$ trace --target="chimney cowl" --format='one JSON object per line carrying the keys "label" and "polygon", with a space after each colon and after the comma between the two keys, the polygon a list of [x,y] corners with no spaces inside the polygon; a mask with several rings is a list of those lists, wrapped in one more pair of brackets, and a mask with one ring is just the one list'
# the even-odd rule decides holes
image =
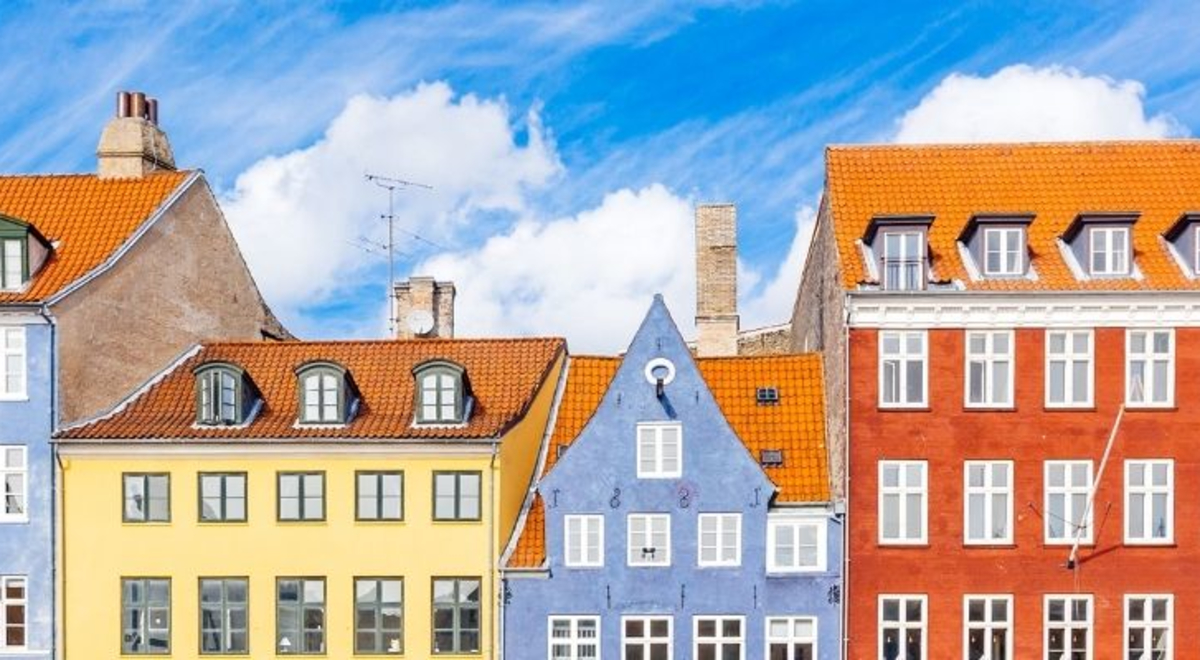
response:
{"label": "chimney cowl", "polygon": [[116,94],[116,113],[104,128],[97,150],[98,164],[98,173],[101,178],[139,178],[150,172],[158,170],[175,171],[175,162],[167,136],[158,126],[158,100],[147,97],[143,92],[121,91]]}

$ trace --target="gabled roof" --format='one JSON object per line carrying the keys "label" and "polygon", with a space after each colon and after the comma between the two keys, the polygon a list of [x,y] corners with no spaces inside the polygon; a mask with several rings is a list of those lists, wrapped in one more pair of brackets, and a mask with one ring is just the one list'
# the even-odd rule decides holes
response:
{"label": "gabled roof", "polygon": [[[481,440],[499,437],[522,417],[565,348],[565,341],[557,338],[524,339],[331,341],[327,342],[246,342],[209,344],[169,369],[162,377],[101,419],[61,432],[57,437],[64,443],[98,441],[270,441],[344,439],[359,441],[383,441],[399,439],[436,440]],[[243,427],[196,427],[194,368],[208,362],[227,362],[242,368],[262,393],[262,409]],[[296,368],[315,360],[331,361],[350,372],[361,396],[357,411],[346,426],[305,426],[297,424],[299,399]],[[415,385],[412,368],[431,359],[444,359],[461,365],[469,376],[473,401],[466,425],[414,426]]]}
{"label": "gabled roof", "polygon": [[16,292],[0,292],[0,304],[45,301],[101,265],[126,243],[192,173],[187,170],[149,174],[141,178],[102,179],[94,175],[52,175],[0,176],[0,213],[30,224],[55,247],[50,257],[25,290]]}
{"label": "gabled roof", "polygon": [[[911,215],[935,217],[928,233],[930,265],[939,280],[957,280],[971,290],[1165,290],[1200,289],[1200,281],[1189,278],[1174,260],[1160,237],[1187,211],[1200,208],[1200,140],[1164,140],[1158,141],[952,145],[922,145],[832,146],[826,152],[826,203],[833,222],[844,288],[853,290],[869,278],[857,243],[877,216]],[[1144,277],[1080,281],[1073,275],[1056,242],[1076,218],[1083,214],[1136,214],[1133,230],[1134,260]],[[1029,251],[1036,279],[971,279],[955,242],[973,216],[1008,214],[1034,217],[1028,228]]]}

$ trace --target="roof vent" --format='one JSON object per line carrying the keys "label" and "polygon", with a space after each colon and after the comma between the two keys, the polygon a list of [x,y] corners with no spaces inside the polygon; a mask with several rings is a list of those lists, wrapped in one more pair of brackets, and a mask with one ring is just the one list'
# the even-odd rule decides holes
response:
{"label": "roof vent", "polygon": [[760,405],[773,405],[778,404],[780,400],[779,391],[777,387],[758,387],[756,393],[756,402]]}
{"label": "roof vent", "polygon": [[556,459],[561,459],[565,454],[569,446],[565,444],[560,444],[556,446]]}
{"label": "roof vent", "polygon": [[779,449],[765,449],[760,451],[760,462],[763,467],[779,467],[783,465],[783,450]]}

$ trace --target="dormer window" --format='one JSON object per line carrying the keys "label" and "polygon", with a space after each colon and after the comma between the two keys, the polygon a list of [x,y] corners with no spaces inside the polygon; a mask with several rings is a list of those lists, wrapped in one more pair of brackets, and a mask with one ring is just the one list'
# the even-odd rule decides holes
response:
{"label": "dormer window", "polygon": [[863,241],[871,250],[878,272],[878,280],[883,290],[898,291],[916,291],[925,289],[928,280],[927,259],[927,233],[932,217],[906,217],[877,217],[872,220]]}
{"label": "dormer window", "polygon": [[1089,230],[1089,256],[1090,274],[1099,277],[1122,277],[1129,275],[1129,250],[1130,242],[1129,237],[1130,227],[1094,227]]}
{"label": "dormer window", "polygon": [[245,422],[250,409],[256,398],[255,391],[242,370],[235,365],[221,363],[202,365],[195,370],[196,381],[197,424],[206,426],[237,425]]}
{"label": "dormer window", "polygon": [[12,291],[21,289],[44,262],[51,250],[50,243],[31,225],[21,220],[0,214],[0,290]]}
{"label": "dormer window", "polygon": [[20,288],[26,281],[25,271],[26,267],[24,240],[17,238],[2,238],[0,242],[0,279],[0,289],[11,290]]}
{"label": "dormer window", "polygon": [[991,277],[1019,276],[1024,274],[1025,266],[1025,232],[1023,227],[990,227],[983,230],[984,266],[984,275]]}
{"label": "dormer window", "polygon": [[414,372],[416,383],[416,421],[420,424],[461,424],[465,418],[465,372],[461,366],[448,362],[438,361],[419,365]]}
{"label": "dormer window", "polygon": [[298,370],[300,409],[299,421],[303,424],[346,424],[348,410],[353,399],[348,374],[345,369],[335,364],[326,362],[306,364]]}
{"label": "dormer window", "polygon": [[1182,215],[1163,235],[1176,259],[1184,271],[1194,278],[1200,278],[1200,213],[1189,212]]}

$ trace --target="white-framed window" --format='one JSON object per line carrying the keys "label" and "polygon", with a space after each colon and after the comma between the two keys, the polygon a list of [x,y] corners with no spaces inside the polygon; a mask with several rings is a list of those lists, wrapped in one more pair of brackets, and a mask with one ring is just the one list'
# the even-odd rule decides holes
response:
{"label": "white-framed window", "polygon": [[1045,461],[1045,542],[1053,544],[1071,544],[1078,538],[1083,543],[1092,543],[1092,514],[1088,506],[1088,497],[1092,483],[1092,460],[1082,461]]}
{"label": "white-framed window", "polygon": [[549,617],[548,628],[548,659],[553,660],[597,660],[600,656],[600,618],[596,616],[562,616],[554,615]]}
{"label": "white-framed window", "polygon": [[1173,480],[1174,462],[1170,460],[1126,460],[1125,465],[1125,542],[1129,544],[1169,544],[1173,542],[1174,485]]}
{"label": "white-framed window", "polygon": [[1024,275],[1025,267],[1025,232],[1023,227],[989,227],[983,229],[983,271],[986,276],[1007,277]]}
{"label": "white-framed window", "polygon": [[883,272],[883,290],[912,291],[925,289],[925,244],[924,233],[919,231],[890,231],[883,233],[882,271]]}
{"label": "white-framed window", "polygon": [[698,515],[698,565],[704,567],[737,566],[741,565],[741,514],[731,513],[703,513]]}
{"label": "white-framed window", "polygon": [[1133,406],[1173,406],[1175,372],[1174,365],[1174,331],[1170,329],[1147,330],[1129,329],[1126,333],[1126,404]]}
{"label": "white-framed window", "polygon": [[568,515],[564,517],[565,549],[565,565],[572,568],[602,567],[604,563],[604,517],[600,515]]}
{"label": "white-framed window", "polygon": [[1046,387],[1045,402],[1047,407],[1091,407],[1093,403],[1094,359],[1094,332],[1089,329],[1073,330],[1051,330],[1046,332]]}
{"label": "white-framed window", "polygon": [[25,251],[26,238],[5,238],[0,241],[0,290],[19,290],[25,283],[25,270],[26,266]]}
{"label": "white-framed window", "polygon": [[766,621],[767,657],[771,660],[813,660],[817,657],[817,619],[812,617],[782,617],[770,616]]}
{"label": "white-framed window", "polygon": [[1092,595],[1046,595],[1045,600],[1045,619],[1044,623],[1046,660],[1093,660],[1092,623]]}
{"label": "white-framed window", "polygon": [[0,326],[0,400],[17,400],[26,398],[27,379],[26,332],[24,327],[18,326]]}
{"label": "white-framed window", "polygon": [[927,508],[928,500],[927,461],[879,461],[879,544],[924,544],[927,539]]}
{"label": "white-framed window", "polygon": [[743,660],[745,656],[745,619],[740,616],[704,616],[693,617],[694,659],[699,660]]}
{"label": "white-framed window", "polygon": [[669,616],[622,616],[622,660],[673,660],[673,618]]}
{"label": "white-framed window", "polygon": [[344,421],[342,417],[342,398],[340,390],[339,376],[330,369],[317,368],[301,376],[302,386],[302,423],[340,423]]}
{"label": "white-framed window", "polygon": [[1089,256],[1090,274],[1094,276],[1115,277],[1128,275],[1130,271],[1129,246],[1129,227],[1092,227],[1090,231]]}
{"label": "white-framed window", "polygon": [[1173,660],[1173,595],[1125,595],[1125,650],[1124,657],[1130,660]]}
{"label": "white-framed window", "polygon": [[927,399],[927,380],[928,368],[926,331],[884,331],[879,333],[879,384],[880,408],[925,407]]}
{"label": "white-framed window", "polygon": [[627,564],[632,567],[643,566],[669,566],[671,562],[671,519],[669,514],[629,514],[627,520],[628,547]]}
{"label": "white-framed window", "polygon": [[995,331],[966,331],[966,405],[970,407],[1009,407],[1013,406],[1014,339],[1012,330]]}
{"label": "white-framed window", "polygon": [[927,660],[927,618],[926,611],[927,597],[923,595],[880,595],[879,600],[879,641],[881,658],[900,660]]}
{"label": "white-framed window", "polygon": [[14,651],[25,650],[27,643],[27,624],[28,618],[27,581],[24,576],[0,575],[0,651]]}
{"label": "white-framed window", "polygon": [[964,466],[964,488],[965,544],[1010,544],[1013,540],[1013,500],[1012,491],[1014,465],[1012,461],[965,461]]}
{"label": "white-framed window", "polygon": [[0,493],[3,497],[0,508],[0,523],[26,522],[28,518],[28,460],[26,447],[15,445],[0,445]]}
{"label": "white-framed window", "polygon": [[812,572],[826,570],[826,524],[824,519],[816,518],[788,518],[768,516],[768,572],[775,573]]}
{"label": "white-framed window", "polygon": [[670,422],[668,423],[638,423],[637,428],[637,478],[679,478],[682,474],[682,424]]}
{"label": "white-framed window", "polygon": [[964,657],[968,660],[1013,660],[1012,642],[1012,597],[1007,595],[966,595],[964,599]]}

